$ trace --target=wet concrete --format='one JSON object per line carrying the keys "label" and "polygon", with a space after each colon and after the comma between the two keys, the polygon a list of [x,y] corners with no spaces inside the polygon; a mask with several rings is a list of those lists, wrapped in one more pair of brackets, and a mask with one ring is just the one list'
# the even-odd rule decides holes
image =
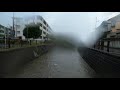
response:
{"label": "wet concrete", "polygon": [[46,54],[41,56],[42,57],[37,58],[36,60],[32,61],[23,67],[16,76],[12,76],[12,77],[21,78],[92,78],[96,77],[96,74],[81,57],[77,51],[78,50],[68,50],[58,47],[56,47],[54,48]]}

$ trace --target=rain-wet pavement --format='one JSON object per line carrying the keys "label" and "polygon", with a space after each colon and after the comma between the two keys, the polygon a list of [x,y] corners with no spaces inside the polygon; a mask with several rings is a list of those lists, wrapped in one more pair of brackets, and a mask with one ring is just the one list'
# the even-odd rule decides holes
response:
{"label": "rain-wet pavement", "polygon": [[46,54],[43,55],[35,60],[32,61],[26,65],[25,66],[24,68],[20,70],[20,72],[14,77],[21,78],[93,78],[97,75],[96,74],[89,66],[81,57],[77,51],[78,50],[67,50],[59,47],[55,47]]}

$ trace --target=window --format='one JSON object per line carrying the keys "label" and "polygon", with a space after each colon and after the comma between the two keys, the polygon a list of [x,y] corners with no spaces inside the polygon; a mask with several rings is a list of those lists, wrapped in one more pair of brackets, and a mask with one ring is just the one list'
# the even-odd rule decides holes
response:
{"label": "window", "polygon": [[115,36],[110,36],[111,38],[115,38]]}
{"label": "window", "polygon": [[120,38],[120,33],[117,33],[117,37]]}
{"label": "window", "polygon": [[43,34],[46,34],[44,31]]}
{"label": "window", "polygon": [[2,26],[0,29],[3,30],[6,28],[2,28]]}
{"label": "window", "polygon": [[44,26],[43,27],[46,31],[46,27]]}
{"label": "window", "polygon": [[20,34],[20,31],[17,31],[17,34]]}
{"label": "window", "polygon": [[0,30],[0,33],[4,33],[4,31],[2,30]]}
{"label": "window", "polygon": [[43,37],[44,40],[46,37]]}
{"label": "window", "polygon": [[44,19],[43,23],[46,25],[46,23]]}

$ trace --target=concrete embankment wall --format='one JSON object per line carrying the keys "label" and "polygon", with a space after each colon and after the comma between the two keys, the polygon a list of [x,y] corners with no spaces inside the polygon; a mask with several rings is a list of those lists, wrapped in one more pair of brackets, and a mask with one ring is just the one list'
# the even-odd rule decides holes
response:
{"label": "concrete embankment wall", "polygon": [[118,56],[105,52],[93,49],[87,48],[79,48],[78,50],[80,54],[87,63],[100,75],[102,76],[109,77],[109,76],[112,77],[120,77],[120,56]]}
{"label": "concrete embankment wall", "polygon": [[12,50],[6,51],[0,51],[0,77],[5,77],[10,75],[11,74],[16,72],[17,70],[30,61],[35,59],[36,58],[38,57],[36,56],[40,56],[45,53],[54,46],[52,45],[40,45],[42,46],[37,46],[22,48]]}

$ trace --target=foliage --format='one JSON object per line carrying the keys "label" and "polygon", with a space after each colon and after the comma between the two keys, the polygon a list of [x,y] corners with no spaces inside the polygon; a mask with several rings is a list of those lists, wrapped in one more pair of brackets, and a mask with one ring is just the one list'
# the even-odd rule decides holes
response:
{"label": "foliage", "polygon": [[41,31],[38,25],[33,25],[35,26],[26,26],[23,31],[23,36],[24,34],[25,38],[31,38],[35,39],[40,37],[42,33],[42,29]]}

